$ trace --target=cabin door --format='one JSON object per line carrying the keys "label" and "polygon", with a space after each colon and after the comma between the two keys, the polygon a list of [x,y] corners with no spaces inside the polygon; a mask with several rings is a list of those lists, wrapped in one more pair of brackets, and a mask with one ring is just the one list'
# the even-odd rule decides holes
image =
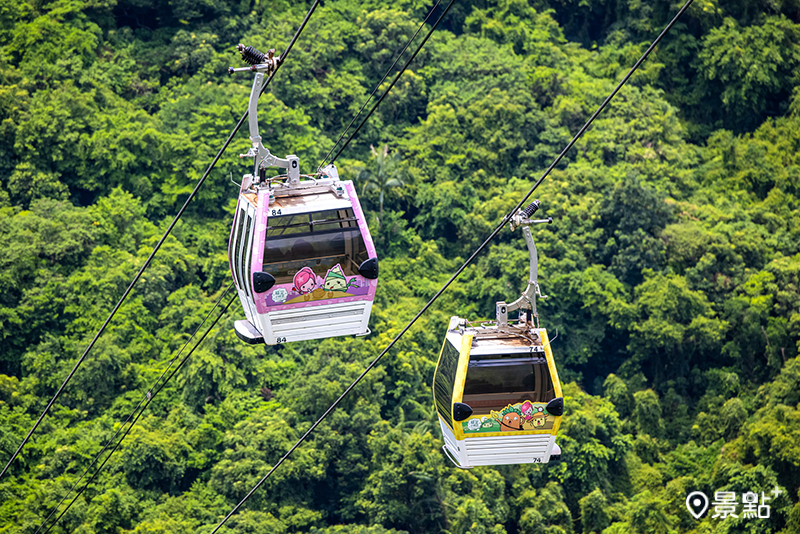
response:
{"label": "cabin door", "polygon": [[255,231],[255,208],[248,202],[241,202],[237,210],[237,216],[235,225],[234,242],[230,259],[239,296],[246,315],[251,324],[260,330],[253,298],[251,264],[253,238]]}

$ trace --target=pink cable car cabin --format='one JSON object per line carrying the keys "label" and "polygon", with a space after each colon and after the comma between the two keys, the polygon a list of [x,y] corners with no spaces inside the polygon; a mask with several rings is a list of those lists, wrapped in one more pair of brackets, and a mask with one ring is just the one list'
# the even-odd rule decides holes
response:
{"label": "pink cable car cabin", "polygon": [[[237,321],[234,326],[240,338],[253,344],[262,340],[269,344],[347,335],[369,334],[368,323],[377,284],[378,265],[376,253],[352,181],[339,181],[336,175],[332,178],[311,182],[301,189],[276,188],[265,185],[241,189],[229,247],[231,270],[247,320]],[[326,171],[334,175],[336,167],[327,167]]]}
{"label": "pink cable car cabin", "polygon": [[[263,71],[270,72],[275,67],[274,59],[262,55],[263,62],[246,69],[256,71],[249,107],[251,149],[242,157],[255,157],[254,172],[243,177],[229,243],[230,268],[246,318],[235,322],[235,332],[244,342],[273,344],[348,335],[365,335],[369,333],[368,323],[377,286],[378,264],[376,251],[352,182],[340,180],[335,165],[330,164],[310,179],[300,180],[298,157],[291,155],[284,159],[275,157],[264,147],[258,134],[257,101],[263,81]],[[265,170],[270,167],[286,168],[286,174],[268,180]]]}

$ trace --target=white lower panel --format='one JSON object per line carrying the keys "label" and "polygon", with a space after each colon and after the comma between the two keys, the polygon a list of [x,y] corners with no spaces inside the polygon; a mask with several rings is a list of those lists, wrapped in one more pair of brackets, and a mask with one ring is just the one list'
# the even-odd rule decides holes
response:
{"label": "white lower panel", "polygon": [[560,450],[555,443],[555,436],[548,434],[498,436],[490,437],[468,437],[462,440],[457,440],[452,430],[440,419],[440,423],[446,448],[459,467],[466,468],[485,465],[501,465],[531,463],[548,463],[552,454],[560,454]]}
{"label": "white lower panel", "polygon": [[369,333],[368,323],[372,305],[372,301],[358,301],[354,302],[326,304],[295,309],[276,311],[258,315],[266,344],[272,344],[349,335],[361,335]]}
{"label": "white lower panel", "polygon": [[237,288],[237,292],[243,309],[244,310],[246,319],[255,325],[255,319],[253,314],[255,307],[252,301],[242,289]]}
{"label": "white lower panel", "polygon": [[439,417],[440,426],[442,430],[444,445],[446,452],[448,452],[452,459],[456,464],[457,467],[463,467],[461,468],[469,467],[468,465],[464,465],[465,461],[461,456],[457,441],[452,429]]}
{"label": "white lower panel", "polygon": [[444,442],[447,447],[452,450],[457,450],[457,445],[455,437],[451,429],[445,424],[440,420],[440,426],[442,427]]}

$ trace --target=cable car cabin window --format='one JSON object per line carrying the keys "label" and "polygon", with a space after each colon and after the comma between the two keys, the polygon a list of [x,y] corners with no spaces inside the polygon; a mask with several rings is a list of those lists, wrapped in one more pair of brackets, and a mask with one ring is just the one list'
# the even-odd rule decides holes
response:
{"label": "cable car cabin window", "polygon": [[252,225],[253,221],[251,216],[247,216],[247,220],[245,234],[245,245],[243,251],[243,272],[244,278],[243,280],[245,292],[250,296],[252,296],[251,265],[252,247],[251,247],[253,239]]}
{"label": "cable car cabin window", "polygon": [[471,407],[476,415],[488,414],[492,411],[499,411],[511,404],[521,403],[528,401],[535,403],[546,403],[556,397],[549,369],[545,358],[541,356],[516,355],[504,355],[500,360],[493,357],[470,360],[465,382],[463,401]]}
{"label": "cable car cabin window", "polygon": [[233,237],[234,241],[232,249],[233,251],[232,258],[233,272],[236,284],[238,288],[243,289],[239,258],[241,257],[241,246],[245,220],[247,218],[244,209],[240,209],[237,218],[237,231]]}
{"label": "cable car cabin window", "polygon": [[312,267],[318,273],[332,268],[338,263],[346,276],[358,275],[358,267],[368,259],[367,251],[352,209],[343,209],[284,216],[269,216],[264,258],[264,271],[273,275],[278,283],[291,283],[296,272],[303,267]]}
{"label": "cable car cabin window", "polygon": [[436,408],[438,412],[449,425],[451,424],[451,406],[454,384],[458,365],[459,355],[459,350],[454,347],[450,342],[446,340],[443,349],[441,356],[441,360],[437,368],[434,383],[434,396]]}

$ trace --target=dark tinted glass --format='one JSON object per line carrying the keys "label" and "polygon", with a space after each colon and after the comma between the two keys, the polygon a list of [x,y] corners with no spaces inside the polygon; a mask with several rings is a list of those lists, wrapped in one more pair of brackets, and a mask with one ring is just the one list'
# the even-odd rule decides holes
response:
{"label": "dark tinted glass", "polygon": [[500,358],[485,358],[481,360],[470,360],[465,383],[463,402],[468,403],[476,414],[488,414],[491,410],[498,411],[509,405],[529,401],[543,404],[555,398],[553,382],[544,356],[536,356],[520,358],[519,355],[510,355]]}
{"label": "dark tinted glass", "polygon": [[310,231],[310,214],[302,214],[291,216],[270,216],[268,220],[267,238],[291,234],[302,233]]}
{"label": "dark tinted glass", "polygon": [[235,223],[236,229],[233,238],[232,255],[230,259],[235,280],[237,287],[242,288],[240,265],[240,256],[242,237],[246,215],[244,209],[239,209],[237,213],[237,218]]}
{"label": "dark tinted glass", "polygon": [[434,379],[434,393],[435,405],[438,413],[451,425],[451,407],[453,395],[453,389],[458,365],[459,355],[459,350],[446,340],[443,349],[439,363],[437,367]]}
{"label": "dark tinted glass", "polygon": [[351,209],[325,211],[302,215],[269,217],[264,258],[264,271],[273,275],[278,283],[289,283],[296,272],[304,267],[310,267],[319,274],[339,263],[346,277],[356,275],[362,262],[368,259],[366,248],[355,218]]}

